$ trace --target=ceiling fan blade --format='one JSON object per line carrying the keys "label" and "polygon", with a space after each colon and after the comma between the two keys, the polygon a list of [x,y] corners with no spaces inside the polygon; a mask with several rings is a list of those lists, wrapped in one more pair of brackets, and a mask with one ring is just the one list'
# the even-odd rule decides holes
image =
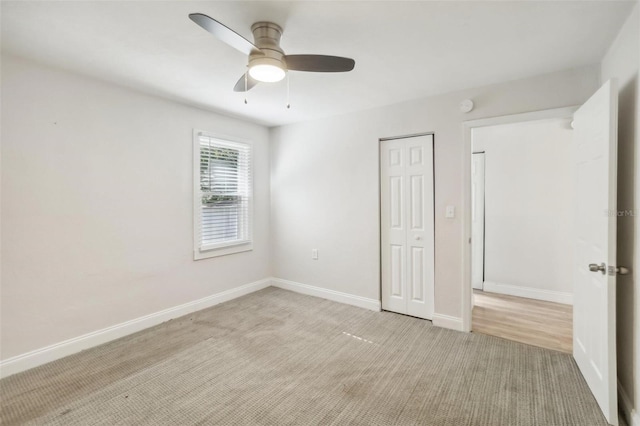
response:
{"label": "ceiling fan blade", "polygon": [[[249,90],[255,86],[260,82],[254,79],[247,73],[248,74],[243,74],[237,82],[235,86],[234,87],[234,91],[237,92],[244,92]],[[246,83],[245,80],[245,75],[246,77]],[[245,84],[246,86],[246,91],[245,88]]]}
{"label": "ceiling fan blade", "polygon": [[188,15],[190,19],[204,29],[222,41],[242,52],[248,55],[254,50],[259,50],[255,45],[234,31],[223,24],[206,15],[199,13],[193,13]]}
{"label": "ceiling fan blade", "polygon": [[318,55],[287,55],[284,57],[288,70],[318,72],[344,72],[353,70],[355,63],[354,59],[334,56]]}

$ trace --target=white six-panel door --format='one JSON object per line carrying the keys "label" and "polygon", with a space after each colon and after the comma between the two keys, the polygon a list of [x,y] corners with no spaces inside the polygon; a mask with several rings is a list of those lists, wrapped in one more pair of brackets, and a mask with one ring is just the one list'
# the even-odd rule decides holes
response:
{"label": "white six-panel door", "polygon": [[574,270],[574,288],[573,351],[576,362],[609,423],[613,425],[618,425],[616,379],[616,244],[617,132],[617,88],[614,80],[609,80],[574,114],[574,152],[576,179],[576,209],[575,214],[576,252]]}
{"label": "white six-panel door", "polygon": [[433,169],[433,135],[423,135],[414,137],[382,141],[380,146],[381,206],[381,245],[382,309],[427,319],[431,319],[433,315],[434,275],[434,192]]}

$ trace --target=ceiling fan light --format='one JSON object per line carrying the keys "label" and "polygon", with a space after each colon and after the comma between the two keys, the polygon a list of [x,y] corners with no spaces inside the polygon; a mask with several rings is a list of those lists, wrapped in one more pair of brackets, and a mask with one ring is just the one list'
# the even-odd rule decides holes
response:
{"label": "ceiling fan light", "polygon": [[254,79],[261,82],[277,82],[282,80],[285,76],[285,72],[282,68],[275,65],[267,64],[258,64],[250,67],[249,71],[249,75]]}

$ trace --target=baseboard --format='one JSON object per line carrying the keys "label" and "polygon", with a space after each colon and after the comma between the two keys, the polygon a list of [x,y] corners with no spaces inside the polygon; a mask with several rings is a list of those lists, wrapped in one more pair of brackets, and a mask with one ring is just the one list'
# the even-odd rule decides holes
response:
{"label": "baseboard", "polygon": [[363,308],[375,311],[381,311],[381,303],[379,300],[366,298],[359,296],[309,285],[287,280],[276,278],[272,278],[272,286],[291,291],[303,294],[322,298]]}
{"label": "baseboard", "polygon": [[0,361],[0,378],[6,377],[64,357],[81,351],[125,336],[162,323],[169,320],[228,301],[268,287],[272,284],[270,279],[265,279],[254,282],[200,299],[170,308],[80,336]]}
{"label": "baseboard", "polygon": [[434,313],[433,315],[432,322],[434,326],[450,329],[458,331],[463,331],[463,322],[461,318],[451,316],[447,315]]}
{"label": "baseboard", "polygon": [[633,406],[632,402],[625,390],[622,386],[618,380],[618,392],[620,399],[620,404],[622,412],[628,425],[629,426],[640,426],[640,416]]}
{"label": "baseboard", "polygon": [[573,305],[573,294],[571,293],[539,289],[528,287],[514,286],[514,285],[485,281],[483,288],[484,291],[533,299],[553,302],[570,305]]}

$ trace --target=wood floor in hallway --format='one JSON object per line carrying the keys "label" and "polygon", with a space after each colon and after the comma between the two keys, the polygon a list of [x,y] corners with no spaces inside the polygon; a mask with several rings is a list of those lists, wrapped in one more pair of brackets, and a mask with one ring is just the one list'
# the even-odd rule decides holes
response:
{"label": "wood floor in hallway", "polygon": [[572,353],[572,306],[568,305],[474,290],[473,331],[546,348],[568,353]]}

